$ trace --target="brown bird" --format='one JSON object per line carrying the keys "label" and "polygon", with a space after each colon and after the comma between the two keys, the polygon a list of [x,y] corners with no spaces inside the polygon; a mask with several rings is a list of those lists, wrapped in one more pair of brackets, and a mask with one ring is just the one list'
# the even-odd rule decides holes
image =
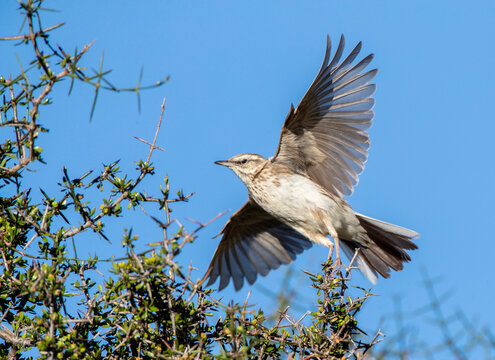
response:
{"label": "brown bird", "polygon": [[288,264],[300,253],[315,243],[329,247],[331,256],[333,246],[330,235],[335,243],[336,257],[340,263],[340,246],[350,259],[359,248],[356,259],[358,267],[372,283],[376,283],[377,273],[386,278],[390,277],[390,270],[403,270],[403,263],[411,260],[405,250],[418,249],[411,240],[419,236],[414,231],[365,216],[353,211],[343,196],[351,195],[366,162],[370,143],[367,129],[372,125],[375,84],[369,84],[376,74],[378,69],[363,72],[373,58],[372,54],[353,65],[361,49],[361,42],[341,61],[345,43],[343,35],[331,61],[331,41],[327,35],[327,47],[322,66],[311,86],[296,109],[292,105],[281,131],[281,136],[276,154],[268,159],[256,154],[243,154],[215,163],[231,168],[247,187],[250,199],[229,220],[219,235],[224,234],[204,277],[209,279],[207,286],[213,283],[220,277],[219,291],[225,288],[232,277],[236,291],[243,287],[244,277],[251,285],[255,282],[258,274],[264,275],[283,264]]}

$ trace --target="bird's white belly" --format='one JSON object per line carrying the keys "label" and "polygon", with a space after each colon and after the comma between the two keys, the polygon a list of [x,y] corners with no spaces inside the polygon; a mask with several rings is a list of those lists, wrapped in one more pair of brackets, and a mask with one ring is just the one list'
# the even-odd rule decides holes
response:
{"label": "bird's white belly", "polygon": [[265,180],[262,186],[251,190],[251,196],[263,209],[282,222],[292,227],[310,238],[317,234],[325,236],[329,234],[328,223],[336,230],[340,237],[344,236],[349,240],[360,229],[359,223],[352,210],[348,207],[343,208],[325,193],[323,189],[306,177],[294,174]]}

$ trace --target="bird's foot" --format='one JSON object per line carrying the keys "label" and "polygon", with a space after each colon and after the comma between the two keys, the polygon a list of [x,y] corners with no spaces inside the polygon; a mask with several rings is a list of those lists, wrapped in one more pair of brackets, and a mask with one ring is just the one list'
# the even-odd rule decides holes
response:
{"label": "bird's foot", "polygon": [[344,264],[341,261],[340,255],[340,251],[339,240],[337,236],[334,239],[335,243],[336,257],[334,264],[336,271],[337,275],[338,274],[341,278],[342,276],[341,266]]}
{"label": "bird's foot", "polygon": [[327,262],[331,261],[332,256],[334,247],[333,243],[330,243],[329,248],[329,254],[328,252]]}

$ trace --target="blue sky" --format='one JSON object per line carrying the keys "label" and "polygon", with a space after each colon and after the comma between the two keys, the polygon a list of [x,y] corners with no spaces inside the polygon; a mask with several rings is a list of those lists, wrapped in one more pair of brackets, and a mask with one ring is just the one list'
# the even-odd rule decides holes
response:
{"label": "blue sky", "polygon": [[[155,189],[167,173],[173,188],[196,193],[189,203],[176,206],[174,214],[183,224],[188,217],[204,222],[227,209],[237,210],[248,198],[244,185],[229,171],[212,163],[242,152],[255,152],[268,157],[275,152],[281,127],[291,103],[297,104],[316,74],[323,59],[326,33],[336,42],[342,32],[346,37],[348,48],[362,40],[362,55],[376,54],[372,66],[378,67],[374,126],[370,130],[372,141],[368,163],[350,203],[356,211],[417,230],[421,235],[411,263],[401,272],[379,282],[373,291],[381,296],[370,300],[362,319],[371,330],[383,315],[390,313],[395,294],[403,296],[402,307],[412,310],[429,302],[422,284],[421,268],[438,280],[438,291],[454,290],[446,305],[449,309],[463,308],[469,316],[481,315],[480,323],[493,325],[495,310],[485,303],[493,297],[493,257],[495,241],[492,231],[495,175],[493,164],[493,94],[495,51],[493,46],[495,3],[487,1],[474,4],[460,1],[441,2],[343,1],[249,1],[148,1],[126,5],[120,1],[47,1],[46,6],[60,11],[45,14],[45,26],[67,20],[67,26],[53,34],[53,40],[69,49],[97,40],[85,62],[96,68],[103,50],[106,68],[114,69],[109,79],[119,86],[134,86],[144,65],[144,83],[150,83],[170,75],[172,79],[165,86],[142,94],[142,112],[138,115],[135,95],[101,93],[92,123],[88,121],[93,90],[80,84],[68,99],[63,88],[54,104],[42,113],[42,123],[52,131],[41,141],[49,165],[28,176],[32,184],[59,181],[63,164],[75,175],[117,159],[133,170],[133,161],[146,156],[147,148],[132,137],[152,138],[164,96],[167,100],[166,118],[157,144],[167,150],[154,156],[158,176],[145,184],[147,190]],[[228,214],[203,231],[199,240],[181,256],[185,265],[191,261],[198,269],[197,278],[203,274],[219,240],[212,238],[226,222]],[[115,246],[95,239],[78,245],[103,257],[118,253],[121,230],[130,224],[114,221]],[[15,12],[16,3],[3,1],[0,7],[2,14],[1,35],[14,35],[22,20]],[[296,261],[293,269],[317,271],[327,251],[315,246]],[[145,244],[160,235],[149,218],[137,215],[132,225]],[[0,43],[2,75],[19,69],[10,44]],[[266,288],[278,288],[285,268],[257,281]],[[237,293],[230,287],[223,292],[224,299],[244,299],[250,286]],[[254,285],[251,301],[260,304],[274,304]],[[300,284],[302,302],[309,285],[308,280]],[[369,287],[365,279],[356,274],[355,283]],[[19,46],[15,51],[22,57],[26,50]],[[467,301],[477,306],[464,307]]]}

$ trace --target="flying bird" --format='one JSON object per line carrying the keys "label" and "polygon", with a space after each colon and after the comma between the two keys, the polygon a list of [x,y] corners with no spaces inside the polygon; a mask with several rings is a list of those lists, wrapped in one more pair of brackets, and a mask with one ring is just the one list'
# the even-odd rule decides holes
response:
{"label": "flying bird", "polygon": [[268,159],[253,153],[237,155],[225,161],[215,162],[233,170],[246,186],[249,194],[249,199],[228,221],[221,232],[222,237],[204,277],[209,279],[207,286],[213,284],[220,276],[219,291],[227,286],[231,277],[236,291],[242,287],[245,279],[251,284],[255,282],[258,274],[265,276],[269,271],[294,260],[296,256],[316,243],[330,247],[330,256],[334,247],[329,235],[335,244],[336,259],[340,262],[340,248],[351,259],[358,248],[356,259],[358,267],[374,285],[379,275],[389,279],[391,270],[403,270],[403,263],[411,260],[406,250],[418,249],[412,240],[420,236],[414,231],[381,221],[355,212],[347,202],[344,196],[351,195],[368,156],[369,136],[366,130],[372,125],[375,84],[370,84],[378,69],[364,71],[373,59],[373,53],[354,63],[361,49],[361,42],[343,59],[345,41],[342,35],[332,60],[330,36],[327,36],[327,44],[323,63],[315,79],[297,107],[291,106],[282,129],[277,151],[274,156]]}

